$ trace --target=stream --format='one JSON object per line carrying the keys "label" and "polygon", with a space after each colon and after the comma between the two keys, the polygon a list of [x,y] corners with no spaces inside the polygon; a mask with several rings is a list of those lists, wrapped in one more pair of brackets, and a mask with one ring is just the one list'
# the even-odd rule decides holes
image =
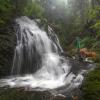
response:
{"label": "stream", "polygon": [[49,32],[47,33],[42,29],[39,27],[36,21],[28,18],[29,17],[23,16],[21,17],[16,19],[16,25],[15,30],[16,28],[17,45],[16,45],[12,68],[11,73],[12,74],[7,77],[8,78],[0,79],[0,87],[8,89],[9,88],[13,89],[14,88],[18,89],[22,89],[25,91],[37,91],[41,92],[48,91],[52,94],[55,95],[59,95],[59,94],[64,96],[69,95],[75,94],[79,87],[82,83],[84,79],[84,74],[88,72],[89,70],[93,69],[94,64],[86,62],[80,62],[74,59],[67,57],[62,56],[63,51],[61,47],[58,39],[57,36],[52,29],[53,28],[48,27]]}

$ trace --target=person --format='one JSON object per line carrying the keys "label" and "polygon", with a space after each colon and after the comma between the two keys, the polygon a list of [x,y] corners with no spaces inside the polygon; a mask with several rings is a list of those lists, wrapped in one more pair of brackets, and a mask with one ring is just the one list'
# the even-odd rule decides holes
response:
{"label": "person", "polygon": [[77,51],[79,54],[80,46],[80,38],[78,37],[76,37],[76,45]]}
{"label": "person", "polygon": [[75,43],[77,55],[76,58],[77,59],[80,61],[84,60],[83,59],[82,55],[80,55],[80,49],[81,47],[80,42],[80,38],[78,37],[76,37],[76,39]]}

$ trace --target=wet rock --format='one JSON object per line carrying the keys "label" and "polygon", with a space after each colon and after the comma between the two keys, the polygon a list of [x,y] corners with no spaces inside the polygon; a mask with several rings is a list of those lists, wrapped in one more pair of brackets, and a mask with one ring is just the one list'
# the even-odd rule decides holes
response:
{"label": "wet rock", "polygon": [[5,28],[1,30],[0,31],[0,78],[6,76],[10,74],[11,69],[13,60],[14,50],[16,42],[16,37],[14,32],[12,28],[10,27],[6,27],[8,28]]}

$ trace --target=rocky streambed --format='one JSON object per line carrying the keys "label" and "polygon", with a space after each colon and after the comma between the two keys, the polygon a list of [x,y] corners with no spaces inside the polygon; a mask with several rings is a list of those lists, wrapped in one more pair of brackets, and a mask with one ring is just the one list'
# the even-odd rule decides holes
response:
{"label": "rocky streambed", "polygon": [[[81,84],[80,86],[72,89],[67,90],[69,89],[67,87],[69,86],[65,86],[55,89],[50,89],[52,90],[48,89],[46,90],[35,88],[37,89],[32,89],[28,87],[14,88],[10,88],[9,86],[1,87],[0,90],[0,100],[75,100],[73,99],[77,100],[81,100],[81,90],[80,92]],[[71,59],[73,58],[68,58],[69,60],[69,62],[71,65],[72,66],[71,71],[72,72],[75,74],[77,74],[79,72],[83,69],[83,71],[93,69],[95,65],[93,64],[91,64],[87,62],[81,62]],[[84,74],[85,76],[85,73]]]}

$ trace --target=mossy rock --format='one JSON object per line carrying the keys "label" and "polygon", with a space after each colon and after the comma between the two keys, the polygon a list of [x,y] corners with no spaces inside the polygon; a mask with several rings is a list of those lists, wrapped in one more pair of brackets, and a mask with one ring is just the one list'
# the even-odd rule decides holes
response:
{"label": "mossy rock", "polygon": [[84,83],[82,86],[83,96],[83,100],[100,100],[100,64],[97,64],[97,68],[89,73],[88,74]]}
{"label": "mossy rock", "polygon": [[13,59],[14,54],[14,50],[16,42],[16,37],[14,31],[11,29],[10,28],[8,29],[4,28],[6,29],[2,30],[2,34],[0,31],[0,77],[6,76],[9,75],[11,70]]}
{"label": "mossy rock", "polygon": [[17,89],[9,89],[5,88],[7,89],[1,88],[0,91],[0,100],[66,100],[65,97],[61,96],[60,95],[56,96],[52,94],[48,91],[25,91],[22,89],[21,88]]}

